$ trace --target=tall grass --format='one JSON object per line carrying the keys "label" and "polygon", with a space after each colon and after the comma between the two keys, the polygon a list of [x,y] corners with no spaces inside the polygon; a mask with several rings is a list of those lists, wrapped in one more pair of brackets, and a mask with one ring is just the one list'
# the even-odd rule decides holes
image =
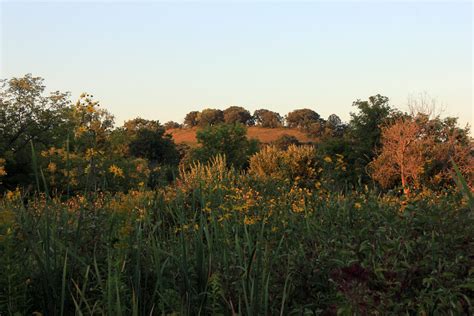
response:
{"label": "tall grass", "polygon": [[[397,197],[377,196],[369,192],[337,194],[315,190],[305,193],[283,183],[267,183],[219,167],[226,162],[218,160],[212,165],[198,166],[182,175],[176,185],[160,191],[138,191],[114,195],[95,192],[86,196],[72,196],[68,199],[39,195],[5,198],[0,201],[0,265],[0,310],[2,315],[41,313],[45,315],[169,315],[216,315],[399,314],[468,314],[473,312],[472,299],[474,292],[474,220],[472,212],[456,194],[424,196],[403,206]],[[292,208],[295,201],[304,207]]]}

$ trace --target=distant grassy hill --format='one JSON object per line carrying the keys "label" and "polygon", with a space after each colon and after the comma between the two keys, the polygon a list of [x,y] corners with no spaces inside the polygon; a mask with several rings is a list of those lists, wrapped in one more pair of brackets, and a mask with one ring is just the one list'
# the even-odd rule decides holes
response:
{"label": "distant grassy hill", "polygon": [[[252,127],[248,127],[247,133],[247,137],[251,139],[257,139],[263,143],[269,143],[274,141],[286,134],[292,136],[296,137],[300,142],[305,143],[315,141],[315,139],[309,137],[304,133],[296,129],[284,128],[272,128]],[[174,140],[177,144],[182,143],[187,144],[191,146],[197,144],[196,135],[197,128],[184,128],[182,129],[171,129],[167,130],[167,133],[171,134]]]}

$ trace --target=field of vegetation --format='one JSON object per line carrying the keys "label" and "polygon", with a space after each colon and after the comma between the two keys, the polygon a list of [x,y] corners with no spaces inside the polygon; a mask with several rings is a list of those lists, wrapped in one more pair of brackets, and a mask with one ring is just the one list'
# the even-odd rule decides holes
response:
{"label": "field of vegetation", "polygon": [[[4,81],[0,93],[0,315],[382,315],[389,314],[458,315],[474,313],[474,204],[473,189],[474,155],[468,127],[460,128],[455,119],[429,115],[425,100],[412,105],[413,113],[403,113],[389,105],[388,98],[378,95],[354,102],[355,111],[347,124],[334,115],[324,120],[314,110],[298,109],[283,117],[267,109],[252,114],[237,106],[222,111],[213,109],[189,112],[182,124],[137,118],[115,128],[112,116],[87,94],[72,104],[67,93],[56,92],[45,96],[42,79],[29,75]],[[293,129],[309,138],[304,142],[290,134],[264,143],[246,136],[249,127],[271,129]],[[196,146],[177,145],[165,129],[192,130],[196,137]]]}

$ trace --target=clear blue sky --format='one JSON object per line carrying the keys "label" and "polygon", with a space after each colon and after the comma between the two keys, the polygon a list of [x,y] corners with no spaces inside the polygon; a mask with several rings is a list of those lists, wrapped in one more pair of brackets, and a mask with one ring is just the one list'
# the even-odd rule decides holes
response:
{"label": "clear blue sky", "polygon": [[182,121],[186,112],[207,107],[224,108],[231,105],[240,105],[252,110],[264,107],[285,114],[294,109],[305,107],[314,109],[324,117],[334,112],[347,121],[354,101],[378,93],[388,96],[396,107],[404,109],[409,95],[427,92],[445,106],[445,115],[459,116],[462,123],[473,123],[473,33],[472,24],[473,8],[471,2],[311,2],[244,2],[220,4],[216,2],[150,2],[132,3],[108,2],[44,3],[7,1],[1,3],[1,50],[0,77],[8,78],[28,73],[45,78],[47,87],[53,90],[71,91],[74,99],[82,92],[92,93],[116,118],[116,124],[137,116],[152,119]]}

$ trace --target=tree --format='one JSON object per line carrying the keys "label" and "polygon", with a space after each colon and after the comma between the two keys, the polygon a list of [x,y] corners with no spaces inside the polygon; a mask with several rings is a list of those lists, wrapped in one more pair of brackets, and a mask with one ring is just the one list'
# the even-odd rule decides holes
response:
{"label": "tree", "polygon": [[248,140],[246,136],[247,131],[245,126],[237,123],[238,124],[221,124],[207,127],[198,131],[196,137],[200,146],[193,151],[193,158],[200,161],[205,162],[219,154],[224,156],[225,154],[227,163],[239,169],[245,167],[248,163],[248,157],[258,150],[258,144],[256,140]]}
{"label": "tree", "polygon": [[316,121],[310,123],[304,128],[303,129],[307,134],[313,137],[319,137],[324,136],[327,126],[326,121],[320,118]]}
{"label": "tree", "polygon": [[359,111],[358,113],[351,113],[351,119],[349,123],[351,138],[360,144],[364,144],[363,148],[361,148],[361,153],[372,156],[373,150],[380,145],[381,125],[387,122],[387,120],[393,113],[393,111],[389,104],[389,99],[386,97],[379,94],[369,97],[369,101],[364,101],[358,100],[353,103],[353,106],[357,107]]}
{"label": "tree", "polygon": [[202,127],[208,126],[212,126],[224,122],[224,116],[223,111],[216,109],[204,109],[198,114],[197,119],[197,124]]}
{"label": "tree", "polygon": [[329,124],[335,127],[342,125],[342,121],[339,116],[335,114],[330,114],[327,120],[328,124]]}
{"label": "tree", "polygon": [[135,138],[131,141],[129,146],[130,150],[130,154],[136,157],[147,159],[150,163],[155,164],[163,165],[177,165],[179,161],[179,155],[174,142],[169,134],[165,134],[165,129],[162,127],[158,129],[148,129],[144,128],[137,131]]}
{"label": "tree", "polygon": [[425,159],[425,151],[424,147],[429,144],[429,139],[421,137],[421,129],[417,122],[409,117],[398,119],[394,124],[381,128],[381,142],[382,146],[380,154],[370,165],[371,175],[377,181],[384,187],[388,187],[394,183],[397,179],[401,179],[401,184],[405,195],[409,196],[411,184],[418,184],[420,175],[422,172]]}
{"label": "tree", "polygon": [[282,127],[283,125],[283,119],[279,113],[275,112],[265,109],[260,109],[255,111],[253,115],[253,119],[256,125],[262,127],[269,128],[273,128]]}
{"label": "tree", "polygon": [[182,127],[182,125],[174,121],[169,121],[165,123],[164,126],[166,130],[171,129],[177,129]]}
{"label": "tree", "polygon": [[150,163],[155,165],[158,164],[177,164],[179,161],[179,154],[170,134],[166,134],[165,129],[157,120],[148,120],[140,118],[135,118],[124,123],[124,130],[128,136],[129,144],[129,151],[132,156],[147,159]]}
{"label": "tree", "polygon": [[224,113],[224,122],[227,124],[240,123],[246,125],[253,125],[253,118],[249,111],[243,108],[243,107],[236,106],[232,106],[224,110],[223,115]]}
{"label": "tree", "polygon": [[149,120],[138,117],[137,118],[130,120],[126,121],[123,126],[129,137],[134,137],[138,131],[143,129],[154,130],[158,130],[162,128],[161,123],[157,120]]}
{"label": "tree", "polygon": [[197,126],[198,122],[198,119],[199,111],[192,111],[188,113],[187,113],[185,117],[184,122],[185,127],[192,127]]}
{"label": "tree", "polygon": [[336,114],[331,114],[326,121],[320,119],[321,123],[321,128],[320,132],[318,136],[324,141],[326,141],[331,138],[336,137],[342,137],[347,127],[342,121]]}
{"label": "tree", "polygon": [[4,169],[6,173],[2,184],[8,188],[13,188],[19,185],[25,185],[30,183],[32,173],[30,141],[38,151],[51,146],[62,145],[67,141],[68,133],[72,128],[70,119],[72,111],[68,93],[56,91],[44,96],[44,79],[27,74],[23,77],[0,81],[0,158],[5,160]]}
{"label": "tree", "polygon": [[287,114],[286,121],[288,127],[293,128],[308,129],[311,125],[315,123],[319,123],[320,119],[320,115],[316,112],[312,110],[308,109],[297,109]]}
{"label": "tree", "polygon": [[378,94],[370,97],[367,101],[357,100],[352,104],[360,110],[356,113],[351,113],[351,119],[348,128],[348,140],[351,145],[351,151],[348,155],[347,158],[353,169],[359,176],[361,180],[367,180],[367,175],[365,171],[368,163],[373,160],[376,152],[380,147],[381,127],[383,124],[387,124],[389,119],[395,114],[389,104],[389,99]]}
{"label": "tree", "polygon": [[93,150],[97,152],[101,151],[105,152],[109,146],[109,137],[113,129],[114,123],[114,117],[107,110],[100,108],[99,102],[94,100],[92,95],[83,92],[73,108],[72,120],[74,124],[74,133],[73,146],[76,151],[84,153],[87,151]]}
{"label": "tree", "polygon": [[418,114],[415,118],[422,130],[423,137],[432,139],[432,145],[429,150],[427,160],[425,164],[423,176],[424,180],[434,188],[439,188],[452,184],[453,166],[452,162],[455,162],[471,188],[474,188],[474,147],[472,141],[469,136],[469,125],[464,128],[457,127],[457,118],[448,117],[444,119],[437,117],[430,120],[427,115],[422,115]]}
{"label": "tree", "polygon": [[430,120],[428,116],[420,115],[413,117],[407,115],[403,117],[396,119],[394,123],[382,128],[381,146],[378,156],[370,163],[369,168],[372,177],[384,187],[387,188],[401,183],[404,192],[408,197],[411,187],[419,187],[423,185],[434,185],[434,188],[438,189],[452,183],[452,176],[453,172],[452,161],[456,162],[468,183],[472,187],[474,172],[474,158],[468,136],[467,131],[456,127],[456,120],[451,118],[442,120],[438,118]]}

